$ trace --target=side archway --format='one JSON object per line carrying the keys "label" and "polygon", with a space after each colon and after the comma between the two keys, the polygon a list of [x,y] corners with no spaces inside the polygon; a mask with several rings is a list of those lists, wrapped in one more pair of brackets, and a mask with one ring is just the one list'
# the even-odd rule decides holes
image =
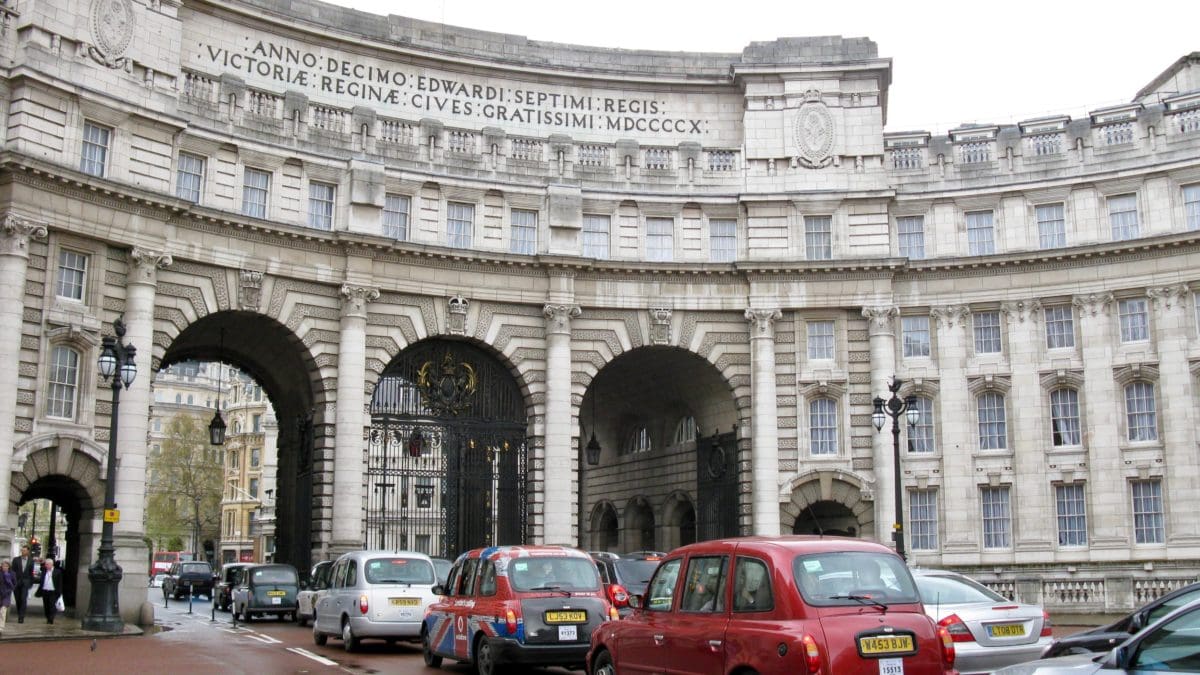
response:
{"label": "side archway", "polygon": [[590,534],[587,549],[593,550],[617,552],[619,545],[619,529],[617,512],[612,502],[604,501],[595,505],[591,513],[589,530]]}
{"label": "side archway", "polygon": [[632,499],[626,507],[625,516],[624,547],[626,551],[640,550],[656,550],[656,520],[655,515],[647,499],[641,495]]}
{"label": "side archway", "polygon": [[797,477],[790,484],[788,501],[781,504],[781,530],[798,534],[824,534],[842,536],[860,536],[878,540],[874,515],[874,502],[866,498],[864,483],[858,476],[841,470],[826,470],[807,473]]}

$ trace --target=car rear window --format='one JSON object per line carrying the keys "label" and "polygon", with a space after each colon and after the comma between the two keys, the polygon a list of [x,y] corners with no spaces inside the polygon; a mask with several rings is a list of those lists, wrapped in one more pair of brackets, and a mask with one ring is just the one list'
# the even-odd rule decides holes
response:
{"label": "car rear window", "polygon": [[933,606],[949,604],[984,603],[1005,602],[1007,599],[982,585],[966,578],[944,575],[921,575],[916,581],[923,602]]}
{"label": "car rear window", "polygon": [[617,570],[617,581],[630,593],[636,595],[644,594],[650,580],[659,564],[660,560],[638,560],[622,559],[613,563]]}
{"label": "car rear window", "polygon": [[257,584],[265,583],[288,584],[297,584],[297,573],[292,569],[284,567],[255,568],[252,573],[252,580]]}
{"label": "car rear window", "polygon": [[589,558],[559,556],[557,557],[523,557],[512,560],[509,566],[508,573],[512,587],[515,591],[548,590],[581,591],[600,591],[600,581],[596,566]]}
{"label": "car rear window", "polygon": [[852,551],[848,552],[833,552],[798,556],[793,563],[793,574],[803,597],[810,604],[821,606],[860,605],[874,601],[886,603],[917,603],[919,596],[911,575],[900,558],[890,554]]}
{"label": "car rear window", "polygon": [[211,572],[211,567],[206,563],[186,563],[181,565],[180,569],[180,573],[199,574],[197,573],[210,574]]}
{"label": "car rear window", "polygon": [[415,558],[397,557],[371,558],[365,565],[365,580],[371,584],[426,584],[431,585],[436,583],[433,567],[427,560]]}

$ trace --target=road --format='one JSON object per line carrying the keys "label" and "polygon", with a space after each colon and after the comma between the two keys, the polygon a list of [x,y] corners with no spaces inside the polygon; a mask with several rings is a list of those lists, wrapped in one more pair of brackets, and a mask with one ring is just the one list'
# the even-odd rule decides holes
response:
{"label": "road", "polygon": [[[155,604],[157,630],[140,637],[96,640],[94,651],[90,640],[70,640],[21,643],[0,648],[0,673],[72,673],[92,675],[151,675],[164,672],[183,673],[201,672],[228,675],[273,675],[312,673],[427,675],[438,673],[465,675],[474,672],[470,665],[445,662],[437,671],[424,667],[419,644],[398,643],[390,646],[382,642],[365,641],[358,652],[348,653],[342,649],[340,640],[332,639],[322,648],[313,643],[311,629],[272,619],[233,626],[229,612],[216,611],[214,621],[212,607],[205,599],[196,599],[189,615],[187,602],[172,601],[164,610],[161,589],[149,589],[148,599]],[[574,671],[530,668],[530,675],[565,675]]]}

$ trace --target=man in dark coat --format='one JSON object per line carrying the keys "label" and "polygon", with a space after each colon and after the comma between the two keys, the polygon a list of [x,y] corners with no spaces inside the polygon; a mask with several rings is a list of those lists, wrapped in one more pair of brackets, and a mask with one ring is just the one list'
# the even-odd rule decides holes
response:
{"label": "man in dark coat", "polygon": [[18,623],[24,623],[27,605],[27,596],[29,589],[35,585],[35,576],[36,562],[31,555],[29,546],[22,546],[20,555],[11,561],[11,570],[16,580],[16,585],[14,591],[14,601],[17,611]]}
{"label": "man in dark coat", "polygon": [[42,575],[37,587],[36,595],[42,599],[45,614],[48,624],[53,624],[57,611],[56,604],[62,593],[62,570],[56,567],[52,557],[47,557],[44,561]]}

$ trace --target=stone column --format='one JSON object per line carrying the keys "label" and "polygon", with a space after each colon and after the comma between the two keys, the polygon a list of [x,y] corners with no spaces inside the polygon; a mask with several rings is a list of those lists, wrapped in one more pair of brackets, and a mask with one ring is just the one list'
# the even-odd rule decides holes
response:
{"label": "stone column", "polygon": [[[871,369],[871,398],[880,397],[888,399],[890,380],[896,375],[894,321],[899,314],[899,308],[895,306],[864,307],[861,314],[868,319],[869,350]],[[896,521],[894,510],[895,497],[892,477],[896,469],[893,459],[893,440],[889,428],[873,433],[875,526],[875,539],[884,544],[892,541],[893,525]]]}
{"label": "stone column", "polygon": [[546,392],[544,433],[543,508],[543,543],[566,543],[575,541],[572,532],[574,521],[572,509],[575,504],[572,491],[573,463],[577,456],[572,440],[574,429],[572,422],[571,377],[571,319],[581,316],[580,306],[572,304],[548,303],[543,307],[546,324]]}
{"label": "stone column", "polygon": [[778,407],[776,390],[774,322],[782,317],[780,309],[750,309],[745,310],[745,317],[750,323],[752,390],[751,462],[752,466],[752,526],[754,535],[777,536],[780,532],[778,449]]}
{"label": "stone column", "polygon": [[[1195,407],[1182,402],[1194,401],[1195,390],[1188,358],[1188,342],[1192,317],[1188,310],[1189,288],[1185,283],[1172,286],[1151,288],[1146,291],[1154,308],[1153,321],[1155,344],[1159,359],[1158,406],[1160,413],[1159,426],[1164,453],[1164,462],[1169,471],[1165,478],[1164,497],[1167,513],[1167,546],[1200,546],[1200,525],[1191,509],[1179,506],[1200,504],[1200,484],[1193,478],[1200,474],[1200,458],[1197,454]],[[1123,392],[1118,391],[1118,395],[1123,399]]]}
{"label": "stone column", "polygon": [[[1123,400],[1114,380],[1113,359],[1115,337],[1111,310],[1114,300],[1113,294],[1107,292],[1074,297],[1072,303],[1080,319],[1081,353],[1084,370],[1084,384],[1080,388],[1083,452],[1090,466],[1089,478],[1091,543],[1093,549],[1126,547],[1130,544],[1131,526],[1130,492],[1124,476],[1125,469],[1118,440],[1120,432],[1117,415],[1123,414]],[[1057,368],[1051,377],[1060,376]]]}
{"label": "stone column", "polygon": [[[1015,492],[1012,496],[1014,506],[1019,503],[1021,507],[1012,509],[1014,521],[1014,549],[1021,549],[1034,546],[1044,549],[1055,539],[1055,505],[1050,502],[1046,449],[1051,445],[1047,421],[1049,416],[1049,396],[1043,390],[1038,369],[1045,340],[1044,328],[1041,321],[1043,306],[1035,299],[1009,302],[1002,305],[1001,311],[1006,318],[1008,343],[1007,349],[1011,375],[1010,387],[1006,395],[1008,416],[1008,440],[1014,464]],[[978,522],[981,512],[977,507],[971,515],[973,522]],[[972,528],[972,537],[978,529]]]}
{"label": "stone column", "polygon": [[7,365],[0,369],[0,506],[0,550],[7,554],[10,549],[15,523],[11,522],[9,513],[12,455],[15,438],[15,425],[21,340],[25,289],[30,239],[43,239],[48,235],[45,224],[8,213],[0,223],[0,362]]}
{"label": "stone column", "polygon": [[[942,549],[950,551],[962,550],[974,537],[978,498],[972,475],[972,457],[978,450],[977,427],[972,425],[969,411],[975,406],[974,395],[967,389],[966,366],[969,339],[965,339],[965,326],[970,314],[968,306],[959,305],[933,308],[930,315],[937,329],[937,362],[939,377],[938,427],[941,431],[942,490],[941,503],[945,505],[943,529],[945,533]],[[907,527],[910,541],[912,528],[910,523]],[[906,514],[906,522],[911,521],[910,514]]]}
{"label": "stone column", "polygon": [[[163,252],[134,246],[129,255],[125,308],[123,319],[126,326],[125,342],[136,347],[137,374],[132,384],[120,394],[119,429],[117,448],[118,460],[115,499],[121,519],[114,527],[115,557],[123,569],[123,579],[120,584],[119,603],[123,620],[133,621],[146,598],[145,591],[148,579],[148,565],[142,540],[146,483],[147,439],[150,415],[153,350],[153,326],[157,284],[157,270],[172,264],[172,256]],[[101,329],[104,335],[112,331],[109,326]],[[102,515],[98,504],[96,515]]]}
{"label": "stone column", "polygon": [[340,291],[342,299],[338,361],[333,489],[332,551],[338,553],[360,548],[363,544],[363,496],[365,404],[364,384],[366,380],[365,361],[367,305],[379,297],[379,289],[357,284],[344,284]]}

